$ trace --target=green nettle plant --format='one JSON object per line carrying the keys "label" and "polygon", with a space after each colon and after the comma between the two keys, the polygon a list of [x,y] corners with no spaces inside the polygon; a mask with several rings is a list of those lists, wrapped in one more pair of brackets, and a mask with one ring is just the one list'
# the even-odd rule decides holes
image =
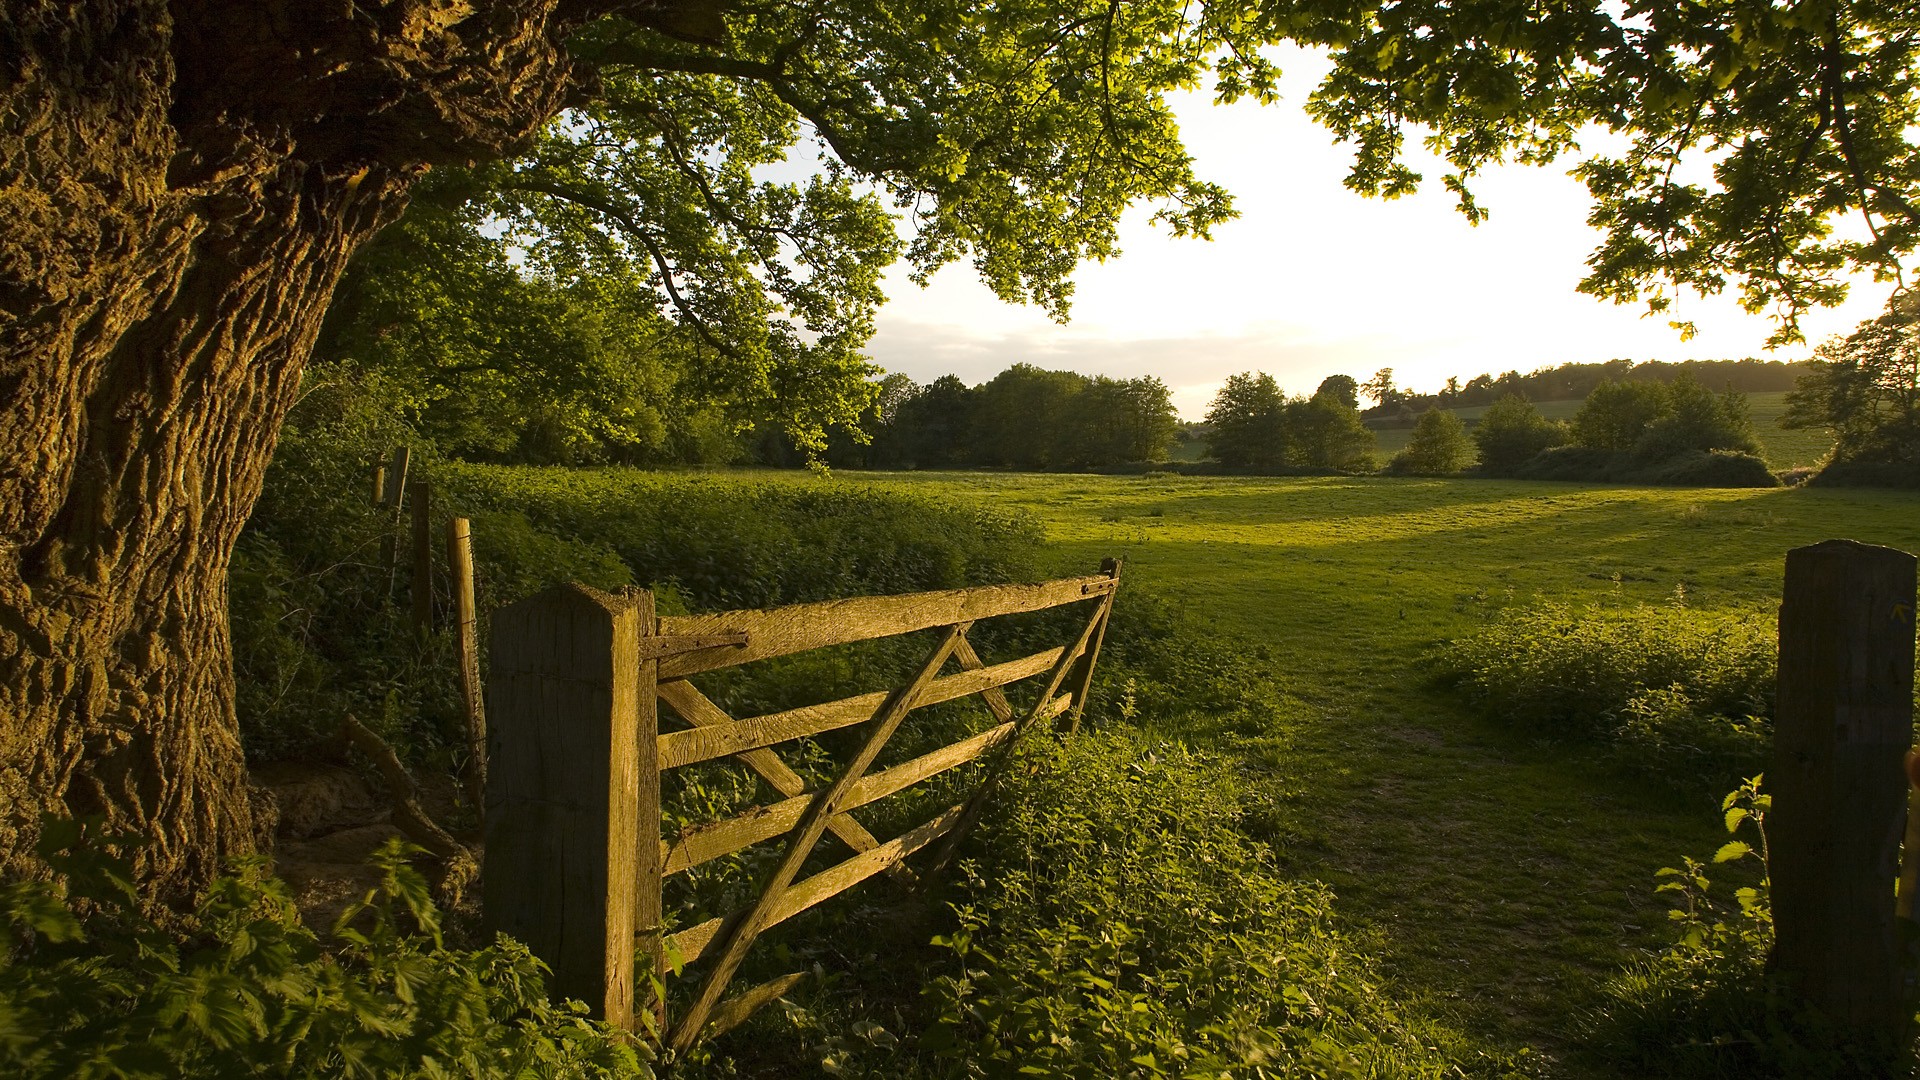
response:
{"label": "green nettle plant", "polygon": [[[1587,1049],[1620,1074],[1675,1078],[1872,1077],[1896,1075],[1896,1064],[1872,1050],[1849,1041],[1803,1008],[1797,996],[1765,969],[1774,938],[1766,825],[1771,801],[1757,775],[1726,796],[1720,804],[1729,838],[1707,862],[1687,856],[1679,867],[1660,868],[1656,890],[1674,902],[1668,915],[1680,935],[1672,945],[1608,981],[1602,988],[1602,1004],[1586,1019]],[[1748,879],[1726,899],[1706,874],[1718,870]]]}
{"label": "green nettle plant", "polygon": [[0,885],[0,915],[8,934],[0,955],[0,1074],[23,1080],[204,1077],[497,1078],[649,1078],[653,1072],[622,1034],[586,1017],[580,1003],[550,1004],[545,991],[546,968],[521,945],[503,936],[484,949],[449,948],[424,878],[406,862],[414,851],[396,839],[377,853],[383,884],[341,914],[327,946],[301,923],[285,885],[268,875],[265,859],[242,859],[213,883],[187,927],[160,926],[142,912],[125,855],[133,840],[69,821],[50,820],[43,825],[41,852],[55,877]]}

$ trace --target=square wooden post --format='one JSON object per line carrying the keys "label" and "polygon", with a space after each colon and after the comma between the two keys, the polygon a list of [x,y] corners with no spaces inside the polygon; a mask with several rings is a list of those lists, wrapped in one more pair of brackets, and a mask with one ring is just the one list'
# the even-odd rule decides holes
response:
{"label": "square wooden post", "polygon": [[1788,552],[1779,626],[1779,667],[1773,764],[1766,777],[1773,801],[1768,823],[1776,942],[1768,966],[1786,976],[1810,1005],[1864,1041],[1890,1043],[1901,1038],[1912,1011],[1903,1005],[1894,917],[1894,890],[1908,787],[1901,762],[1912,739],[1916,574],[1913,554],[1836,539]]}
{"label": "square wooden post", "polygon": [[[643,685],[638,643],[655,625],[652,594],[633,590],[615,595],[574,585],[552,588],[497,612],[490,639],[488,781],[485,806],[486,858],[483,893],[487,926],[522,940],[553,969],[553,994],[587,1002],[595,1016],[632,1028],[642,759],[657,759],[651,732],[642,741],[642,716],[655,712],[653,687]],[[645,844],[658,861],[657,783],[653,828]]]}

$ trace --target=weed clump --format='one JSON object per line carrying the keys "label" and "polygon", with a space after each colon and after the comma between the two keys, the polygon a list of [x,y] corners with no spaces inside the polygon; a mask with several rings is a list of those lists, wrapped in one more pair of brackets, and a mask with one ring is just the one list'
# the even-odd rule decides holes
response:
{"label": "weed clump", "polygon": [[212,885],[186,934],[158,925],[142,913],[126,861],[111,852],[126,839],[89,836],[74,822],[49,821],[40,848],[56,879],[0,885],[0,924],[8,933],[0,953],[0,1073],[18,1078],[262,1076],[379,1078],[400,1076],[646,1078],[654,1074],[622,1033],[585,1017],[585,1005],[547,1002],[544,965],[511,938],[469,951],[447,945],[424,878],[407,864],[409,849],[394,840],[378,854],[383,886],[342,914],[327,944],[301,923],[285,885],[268,875],[265,859],[245,859]]}
{"label": "weed clump", "polygon": [[1025,752],[961,864],[955,906],[959,927],[937,940],[953,961],[925,990],[933,1020],[921,1043],[938,1060],[967,1063],[965,1075],[1035,1074],[1066,1077],[1239,1076],[1427,1076],[1458,1075],[1427,1026],[1401,1013],[1374,980],[1369,964],[1333,926],[1330,893],[1319,883],[1287,879],[1240,825],[1245,801],[1234,773],[1223,761],[1127,728],[1037,743]]}
{"label": "weed clump", "polygon": [[1777,651],[1769,620],[1736,614],[1699,612],[1676,604],[1578,608],[1553,602],[1507,611],[1480,632],[1452,643],[1441,658],[1445,670],[1475,704],[1504,721],[1546,737],[1613,743],[1632,766],[1692,783],[1755,771],[1770,744]]}

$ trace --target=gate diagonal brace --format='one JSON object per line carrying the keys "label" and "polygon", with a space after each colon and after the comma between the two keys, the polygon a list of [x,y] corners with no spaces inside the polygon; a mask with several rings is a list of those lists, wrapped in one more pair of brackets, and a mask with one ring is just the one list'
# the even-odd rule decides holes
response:
{"label": "gate diagonal brace", "polygon": [[[698,1040],[708,1018],[769,916],[838,811],[838,803],[869,769],[914,706],[924,690],[952,656],[971,625],[970,621],[952,626],[935,647],[911,682],[896,692],[873,718],[864,744],[836,781],[818,794],[793,831],[788,849],[751,909],[733,929],[697,997],[672,1033],[671,1046],[678,1051],[690,1049]],[[1054,678],[1055,688],[1064,670]]]}

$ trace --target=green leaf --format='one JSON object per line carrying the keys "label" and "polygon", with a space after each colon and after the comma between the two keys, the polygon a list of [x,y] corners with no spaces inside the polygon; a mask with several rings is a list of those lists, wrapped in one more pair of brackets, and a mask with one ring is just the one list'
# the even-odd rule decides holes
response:
{"label": "green leaf", "polygon": [[1744,857],[1752,853],[1750,845],[1743,841],[1730,841],[1718,849],[1713,858],[1713,862],[1717,864],[1733,861]]}

